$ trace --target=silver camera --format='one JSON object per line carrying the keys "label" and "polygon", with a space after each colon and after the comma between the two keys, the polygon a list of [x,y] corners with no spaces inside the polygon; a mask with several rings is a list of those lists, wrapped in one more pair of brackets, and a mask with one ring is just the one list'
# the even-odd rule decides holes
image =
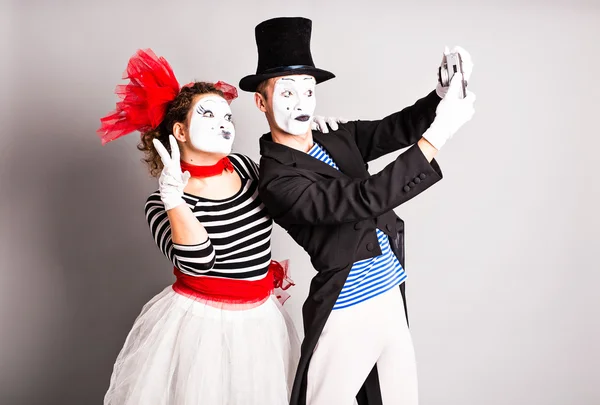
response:
{"label": "silver camera", "polygon": [[[438,77],[440,84],[444,87],[448,87],[453,76],[457,73],[463,74],[462,58],[459,53],[451,53],[444,56],[443,62],[439,69],[438,73]],[[466,91],[467,83],[463,78],[462,83],[462,87],[461,98],[466,98]]]}

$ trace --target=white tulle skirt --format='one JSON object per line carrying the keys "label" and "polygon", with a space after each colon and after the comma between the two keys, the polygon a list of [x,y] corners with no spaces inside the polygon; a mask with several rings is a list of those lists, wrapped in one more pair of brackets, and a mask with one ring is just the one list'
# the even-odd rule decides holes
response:
{"label": "white tulle skirt", "polygon": [[168,287],[147,303],[136,320],[116,361],[104,405],[284,405],[288,403],[300,349],[300,342],[292,322],[274,296],[254,308],[244,309],[221,306],[180,295]]}

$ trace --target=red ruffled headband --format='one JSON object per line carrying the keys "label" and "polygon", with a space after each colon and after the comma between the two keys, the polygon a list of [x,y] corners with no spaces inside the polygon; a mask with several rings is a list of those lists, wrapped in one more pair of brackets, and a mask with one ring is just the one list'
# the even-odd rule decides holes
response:
{"label": "red ruffled headband", "polygon": [[[164,119],[168,103],[175,99],[179,93],[181,88],[170,65],[163,57],[159,57],[150,49],[140,49],[130,59],[122,79],[130,79],[128,85],[117,85],[115,92],[122,100],[116,104],[116,110],[101,119],[101,125],[97,132],[103,145],[120,137],[135,131],[145,132],[157,128]],[[238,96],[236,88],[224,82],[220,81],[213,85],[224,94],[224,98],[230,103]],[[193,82],[186,85],[191,86]]]}

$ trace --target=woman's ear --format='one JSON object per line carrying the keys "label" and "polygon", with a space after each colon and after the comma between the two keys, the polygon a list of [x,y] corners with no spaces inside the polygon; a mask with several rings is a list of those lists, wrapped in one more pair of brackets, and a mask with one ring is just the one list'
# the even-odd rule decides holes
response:
{"label": "woman's ear", "polygon": [[173,126],[173,134],[176,139],[180,142],[186,142],[185,128],[184,128],[183,124],[179,123],[175,123]]}

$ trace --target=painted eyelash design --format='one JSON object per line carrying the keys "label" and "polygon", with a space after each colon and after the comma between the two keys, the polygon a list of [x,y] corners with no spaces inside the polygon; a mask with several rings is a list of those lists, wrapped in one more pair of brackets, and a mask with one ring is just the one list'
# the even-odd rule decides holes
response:
{"label": "painted eyelash design", "polygon": [[[197,113],[206,118],[214,118],[214,115],[212,111],[204,109],[200,104],[196,109]],[[207,114],[211,114],[209,116],[205,115]]]}

